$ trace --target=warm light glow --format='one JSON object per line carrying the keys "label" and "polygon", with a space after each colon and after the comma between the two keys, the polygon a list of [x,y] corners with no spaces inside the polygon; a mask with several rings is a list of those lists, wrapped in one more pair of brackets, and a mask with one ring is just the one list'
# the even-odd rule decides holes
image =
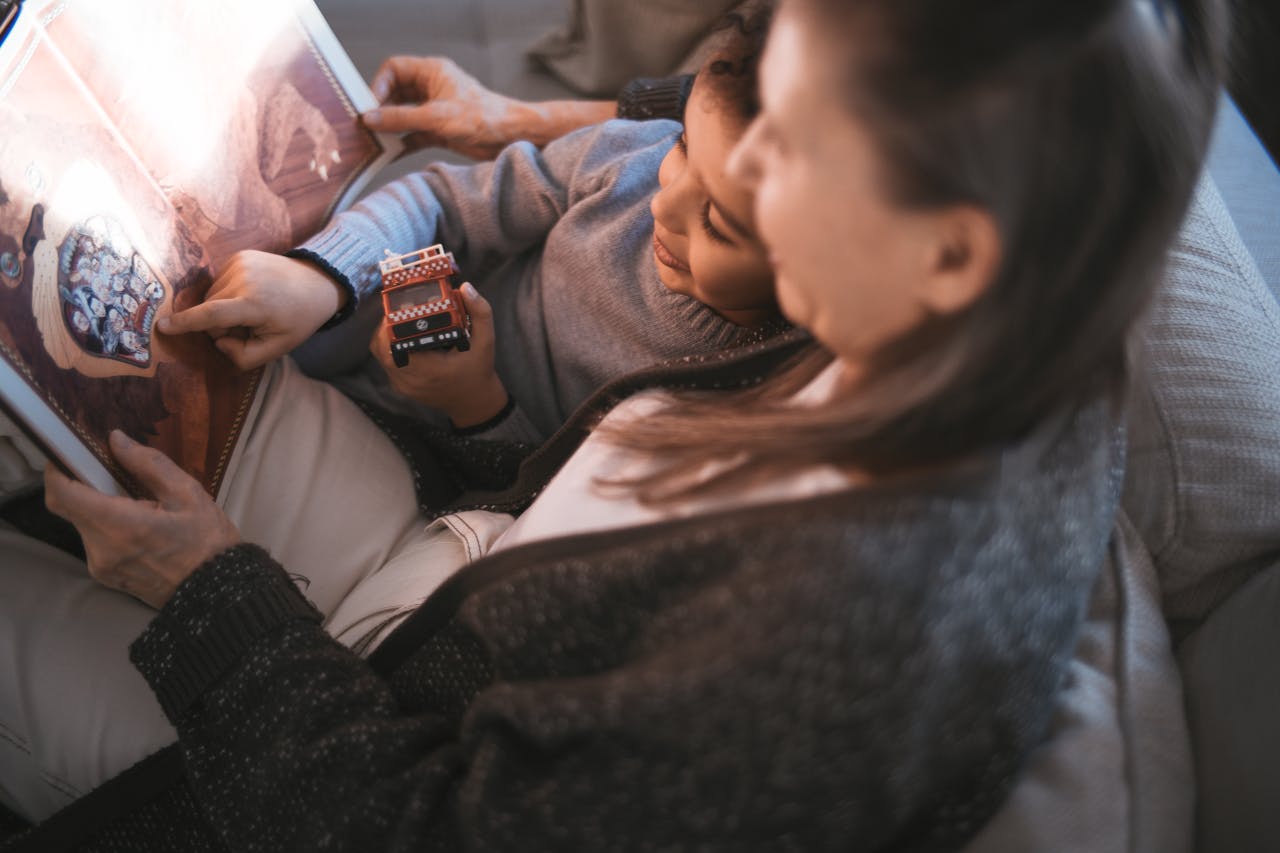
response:
{"label": "warm light glow", "polygon": [[[243,114],[245,100],[254,96],[237,82],[262,61],[269,46],[285,28],[293,27],[296,14],[293,0],[220,0],[216,3],[190,3],[161,0],[115,0],[111,3],[79,1],[74,8],[74,24],[93,40],[104,58],[96,70],[105,77],[93,86],[98,93],[119,92],[116,101],[103,107],[116,118],[123,135],[139,150],[140,158],[157,169],[166,184],[200,183],[196,176],[216,165],[236,114]],[[192,32],[192,39],[172,38],[172,33]]]}
{"label": "warm light glow", "polygon": [[[157,257],[152,241],[161,240],[165,246],[172,237],[172,226],[161,233],[145,233],[108,171],[96,162],[83,159],[72,163],[54,188],[45,222],[46,239],[40,241],[33,256],[32,308],[45,350],[59,367],[97,378],[121,375],[154,375],[163,347],[153,343],[151,364],[143,367],[88,355],[75,342],[65,326],[60,300],[59,252],[68,232],[75,226],[87,226],[106,239],[115,255],[129,256],[134,250],[151,265]],[[171,289],[153,265],[153,270],[165,291],[164,304],[170,301]]]}
{"label": "warm light glow", "polygon": [[160,245],[167,245],[173,233],[146,235],[139,226],[130,208],[125,202],[111,176],[97,163],[83,158],[73,163],[61,178],[47,214],[45,231],[49,238],[56,239],[74,225],[86,222],[90,218],[104,216],[123,229],[123,234],[112,227],[113,243],[121,243],[114,248],[122,255],[133,249],[152,261],[158,256],[147,236],[160,241]]}

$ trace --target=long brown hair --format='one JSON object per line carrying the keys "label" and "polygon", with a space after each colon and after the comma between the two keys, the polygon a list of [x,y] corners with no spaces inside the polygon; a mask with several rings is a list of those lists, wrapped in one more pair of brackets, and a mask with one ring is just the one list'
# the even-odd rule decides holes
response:
{"label": "long brown hair", "polygon": [[[1004,250],[996,277],[982,297],[958,314],[927,319],[878,351],[856,387],[819,407],[796,409],[787,398],[832,358],[814,350],[784,376],[742,395],[682,396],[676,406],[606,433],[613,443],[653,453],[660,460],[655,473],[631,482],[641,500],[657,501],[750,476],[824,462],[849,466],[877,475],[936,466],[1018,439],[1055,412],[1122,389],[1127,336],[1162,274],[1165,252],[1185,212],[1207,144],[1221,74],[1226,36],[1222,0],[1076,0],[1066,3],[1028,3],[1024,0],[787,0],[804,22],[845,46],[841,107],[870,127],[885,165],[893,198],[904,206],[977,205],[994,215]],[[705,483],[693,483],[686,472],[708,460],[746,461]]]}

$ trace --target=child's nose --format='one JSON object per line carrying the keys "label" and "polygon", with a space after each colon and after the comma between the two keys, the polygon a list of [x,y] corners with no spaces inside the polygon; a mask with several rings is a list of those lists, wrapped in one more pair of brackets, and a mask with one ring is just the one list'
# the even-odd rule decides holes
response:
{"label": "child's nose", "polygon": [[665,185],[660,188],[653,198],[651,208],[654,218],[670,231],[683,235],[688,233],[688,222],[692,216],[698,215],[700,199],[698,183],[686,168]]}
{"label": "child's nose", "polygon": [[682,222],[683,218],[679,214],[680,207],[676,190],[676,185],[670,183],[665,186],[661,187],[651,200],[650,209],[655,221],[668,231],[682,234],[686,232]]}

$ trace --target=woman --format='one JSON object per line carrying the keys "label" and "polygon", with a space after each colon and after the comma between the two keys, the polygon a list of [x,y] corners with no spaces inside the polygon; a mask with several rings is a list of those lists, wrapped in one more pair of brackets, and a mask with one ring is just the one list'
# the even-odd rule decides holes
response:
{"label": "woman", "polygon": [[[105,551],[90,569],[163,605],[131,653],[178,729],[191,811],[166,817],[194,836],[214,831],[233,849],[399,848],[488,849],[955,849],[992,813],[1044,728],[1086,597],[1109,537],[1122,449],[1115,399],[1123,378],[1125,333],[1149,293],[1192,186],[1213,109],[1219,43],[1216,6],[1190,2],[1160,11],[1126,0],[1036,8],[1017,3],[787,1],[773,30],[763,69],[763,112],[733,162],[757,193],[755,220],[773,254],[782,309],[821,345],[750,392],[710,392],[767,373],[788,341],[621,383],[526,464],[510,505],[533,501],[485,558],[454,577],[365,662],[328,639],[282,569],[239,537],[149,452],[119,446],[123,463],[161,491],[161,508],[115,504],[51,475],[50,500]],[[94,532],[92,515],[118,510],[135,532],[177,505],[196,519],[178,554],[163,556],[139,534],[127,554]],[[693,391],[639,395],[613,409],[584,442],[585,427],[624,392],[660,383]]]}

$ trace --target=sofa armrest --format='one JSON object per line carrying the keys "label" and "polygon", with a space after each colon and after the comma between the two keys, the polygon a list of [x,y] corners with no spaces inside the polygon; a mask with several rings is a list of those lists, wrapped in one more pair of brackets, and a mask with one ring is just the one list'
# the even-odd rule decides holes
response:
{"label": "sofa armrest", "polygon": [[1274,800],[1280,789],[1280,668],[1275,660],[1280,647],[1280,560],[1253,578],[1213,612],[1207,621],[1181,644],[1178,656],[1184,679],[1188,721],[1191,731],[1197,782],[1197,849],[1203,853],[1245,853],[1280,850],[1280,816]]}

